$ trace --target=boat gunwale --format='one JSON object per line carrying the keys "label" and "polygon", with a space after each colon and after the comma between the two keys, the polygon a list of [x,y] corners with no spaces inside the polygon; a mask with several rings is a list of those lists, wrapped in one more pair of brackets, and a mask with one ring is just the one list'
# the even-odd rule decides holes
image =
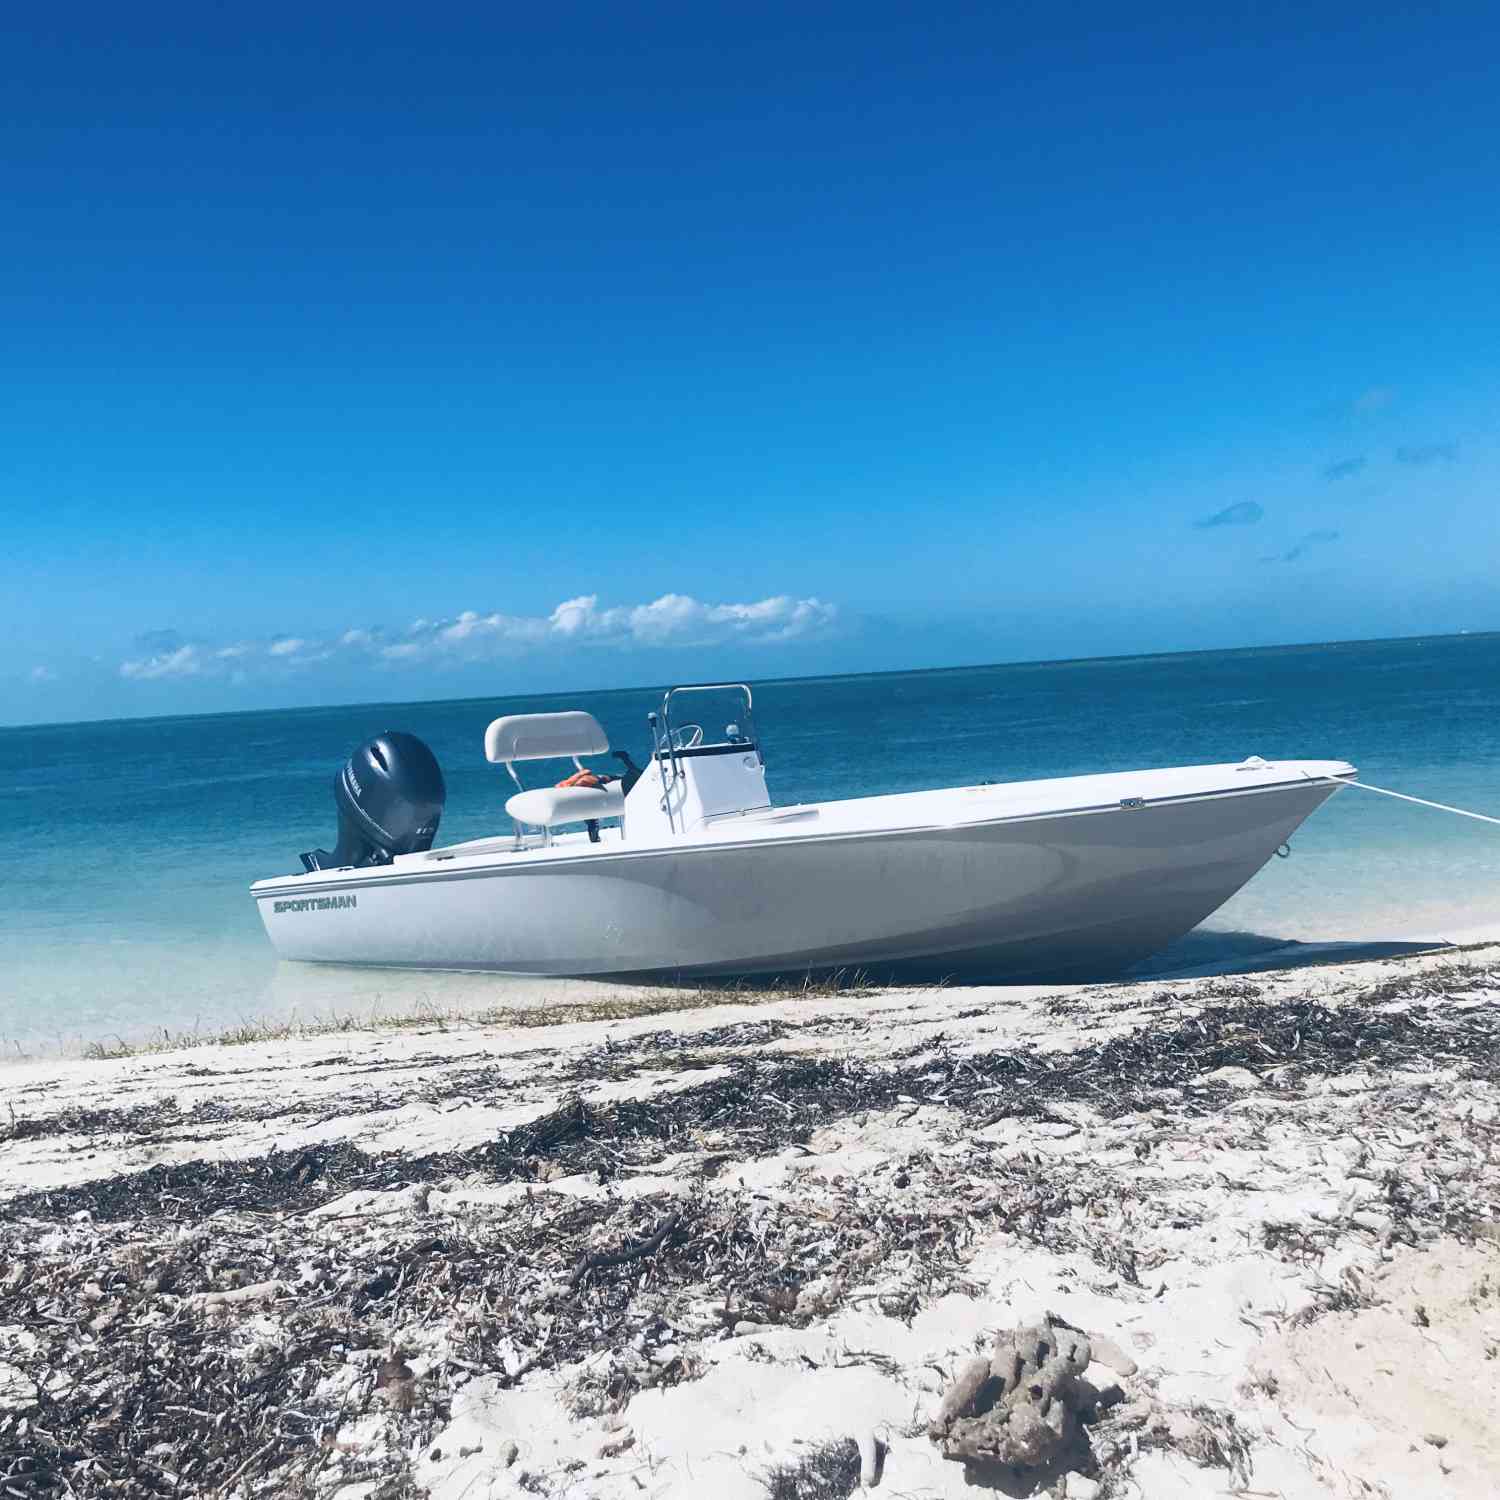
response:
{"label": "boat gunwale", "polygon": [[[1348,785],[1359,772],[1348,762],[1322,762],[1350,766],[1346,772],[1301,775],[1295,779],[1253,786],[1212,788],[1206,791],[1127,802],[1120,801],[1002,816],[864,829],[854,828],[715,840],[686,840],[639,846],[593,844],[559,853],[553,845],[503,852],[480,865],[424,857],[425,868],[396,870],[392,865],[367,866],[361,871],[347,869],[274,877],[252,883],[249,889],[257,901],[306,893],[369,889],[433,881],[479,879],[514,873],[572,867],[581,859],[592,864],[710,852],[828,844],[1003,827],[1008,825],[1125,813],[1133,815],[1160,808],[1323,787],[1330,796]],[[941,791],[966,791],[970,788],[937,788]],[[314,878],[324,874],[341,878],[322,880]]]}

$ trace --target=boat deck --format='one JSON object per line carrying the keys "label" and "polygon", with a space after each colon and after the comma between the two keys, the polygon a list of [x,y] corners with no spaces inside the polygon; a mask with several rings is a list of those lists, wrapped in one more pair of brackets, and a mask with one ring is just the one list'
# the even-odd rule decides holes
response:
{"label": "boat deck", "polygon": [[346,887],[351,881],[387,879],[391,873],[453,872],[493,865],[607,857],[664,848],[699,849],[752,842],[859,836],[1117,811],[1122,808],[1267,792],[1311,781],[1347,780],[1356,774],[1353,765],[1339,760],[1265,762],[1253,757],[1241,763],[1120,772],[928,790],[732,812],[711,817],[694,830],[664,838],[630,839],[628,826],[604,826],[596,843],[583,831],[554,833],[547,843],[533,836],[519,844],[510,832],[398,857],[391,864],[270,878],[251,886],[258,896],[293,889],[305,890],[328,880]]}

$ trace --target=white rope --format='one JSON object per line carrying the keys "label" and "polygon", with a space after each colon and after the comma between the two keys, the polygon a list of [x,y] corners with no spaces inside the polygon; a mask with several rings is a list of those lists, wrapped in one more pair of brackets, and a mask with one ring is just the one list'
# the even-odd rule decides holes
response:
{"label": "white rope", "polygon": [[1499,818],[1404,794],[1363,782],[1333,777],[1325,778],[1339,785],[1354,787],[1426,807],[1494,825],[1500,826]]}

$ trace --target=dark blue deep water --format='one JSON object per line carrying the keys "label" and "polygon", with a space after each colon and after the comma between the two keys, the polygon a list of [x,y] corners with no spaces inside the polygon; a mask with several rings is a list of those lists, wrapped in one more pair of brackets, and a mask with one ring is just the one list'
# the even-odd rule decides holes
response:
{"label": "dark blue deep water", "polygon": [[[0,911],[0,1039],[11,1053],[83,1038],[230,1025],[247,1017],[509,999],[523,980],[306,969],[273,961],[246,889],[252,879],[297,868],[297,851],[333,841],[332,772],[360,739],[386,728],[406,728],[430,742],[444,767],[450,793],[441,842],[502,829],[509,778],[482,758],[482,729],[498,713],[585,707],[602,720],[613,742],[645,758],[645,714],[659,703],[660,688],[613,692],[326,708],[0,730],[0,782],[9,814]],[[1349,758],[1375,783],[1500,815],[1500,636],[1488,635],[758,683],[756,711],[774,801],[790,802],[958,784],[1246,758]],[[1301,830],[1291,859],[1275,862],[1163,964],[1259,953],[1288,942],[1448,938],[1500,922],[1500,830],[1353,792],[1340,795]]]}

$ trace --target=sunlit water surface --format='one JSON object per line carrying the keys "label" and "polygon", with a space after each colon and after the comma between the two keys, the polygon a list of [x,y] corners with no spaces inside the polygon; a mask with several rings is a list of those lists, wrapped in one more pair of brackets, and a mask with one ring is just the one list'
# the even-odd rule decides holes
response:
{"label": "sunlit water surface", "polygon": [[[660,692],[646,690],[315,709],[0,730],[0,785],[11,813],[0,904],[0,1037],[11,1054],[89,1039],[230,1026],[244,1019],[543,1003],[610,992],[597,984],[278,965],[247,893],[250,880],[297,869],[297,851],[333,841],[332,772],[357,742],[385,728],[407,728],[433,745],[450,788],[440,839],[447,842],[502,830],[509,779],[482,758],[483,727],[498,713],[586,708],[602,720],[613,743],[646,756],[645,716]],[[1490,635],[774,682],[756,686],[756,709],[774,801],[793,802],[953,785],[1246,758],[1348,758],[1374,783],[1500,815],[1500,637]],[[1275,860],[1205,925],[1150,966],[1157,973],[1216,963],[1267,964],[1299,954],[1285,945],[1453,939],[1500,926],[1500,830],[1352,791],[1338,796],[1299,831],[1291,859]]]}

